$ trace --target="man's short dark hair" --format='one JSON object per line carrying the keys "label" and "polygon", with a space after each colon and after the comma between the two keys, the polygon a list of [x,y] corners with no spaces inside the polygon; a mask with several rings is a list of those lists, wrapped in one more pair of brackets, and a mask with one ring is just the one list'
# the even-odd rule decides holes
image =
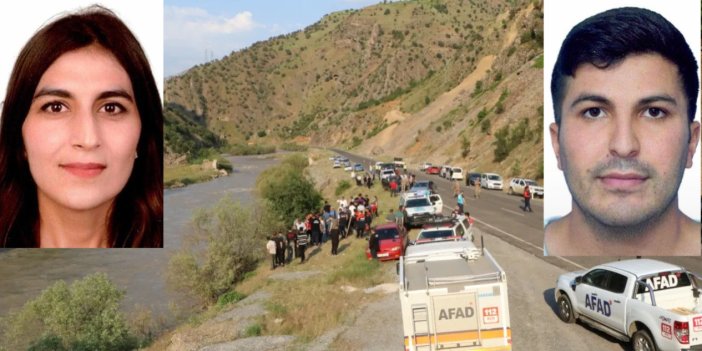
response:
{"label": "man's short dark hair", "polygon": [[614,65],[633,54],[657,53],[677,66],[687,101],[688,121],[693,122],[696,109],[696,101],[699,85],[696,60],[684,37],[675,26],[658,13],[646,9],[627,7],[609,10],[588,18],[578,24],[569,32],[562,45],[552,74],[551,91],[556,124],[560,125],[562,112],[561,107],[565,94],[567,76],[573,77],[576,70],[583,64],[589,63],[601,69]]}

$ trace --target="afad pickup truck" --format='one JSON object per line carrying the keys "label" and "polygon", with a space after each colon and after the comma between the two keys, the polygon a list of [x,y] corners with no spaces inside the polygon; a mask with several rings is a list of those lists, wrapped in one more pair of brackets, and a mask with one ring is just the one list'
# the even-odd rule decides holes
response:
{"label": "afad pickup truck", "polygon": [[597,266],[589,270],[563,274],[558,278],[555,296],[558,306],[559,318],[568,324],[578,319],[591,326],[625,342],[631,341],[634,350],[702,350],[702,307],[700,303],[700,292],[695,275],[678,266],[650,259],[640,259],[614,262]]}
{"label": "afad pickup truck", "polygon": [[405,256],[400,258],[398,269],[400,287],[399,291],[403,322],[404,340],[404,350],[409,351],[432,351],[441,350],[464,351],[486,351],[511,350],[511,335],[506,274],[486,249],[478,249],[471,241],[441,241],[408,247]]}

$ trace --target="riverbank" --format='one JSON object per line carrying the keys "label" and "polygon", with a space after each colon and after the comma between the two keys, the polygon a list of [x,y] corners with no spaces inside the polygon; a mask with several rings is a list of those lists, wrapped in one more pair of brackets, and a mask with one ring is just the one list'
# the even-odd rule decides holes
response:
{"label": "riverbank", "polygon": [[[397,345],[402,336],[401,322],[386,327],[390,333],[367,329],[375,324],[369,322],[366,309],[373,311],[384,308],[394,311],[396,306],[387,303],[388,296],[396,293],[394,264],[369,261],[365,258],[366,240],[349,237],[341,242],[337,257],[330,254],[331,246],[329,242],[318,248],[309,249],[307,253],[309,260],[301,265],[298,259],[286,266],[271,271],[268,260],[262,261],[257,269],[235,288],[236,292],[248,297],[238,302],[224,306],[215,306],[159,338],[148,350],[164,350],[293,349],[316,350],[359,348],[354,346],[354,335],[379,335],[389,340],[391,347]],[[349,173],[339,169],[333,169],[329,160],[330,152],[313,150],[308,153],[310,164],[306,171],[327,200],[334,205],[337,198],[335,191],[340,181],[351,181]],[[379,197],[381,212],[386,213],[394,202],[378,183],[372,188],[352,186],[339,196],[347,197],[361,193]],[[365,345],[363,340],[356,340],[356,345]]]}

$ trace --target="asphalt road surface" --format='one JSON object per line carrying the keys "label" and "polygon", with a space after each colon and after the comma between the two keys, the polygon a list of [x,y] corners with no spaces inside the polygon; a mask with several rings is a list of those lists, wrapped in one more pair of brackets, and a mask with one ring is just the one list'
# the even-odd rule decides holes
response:
{"label": "asphalt road surface", "polygon": [[[466,198],[465,209],[475,218],[478,230],[484,234],[485,245],[507,273],[511,323],[513,330],[514,350],[628,350],[630,346],[580,324],[566,324],[558,320],[553,292],[557,277],[564,272],[589,268],[598,264],[632,257],[543,257],[543,199],[532,199],[531,205],[533,212],[522,211],[523,202],[520,196],[509,195],[505,192],[482,189],[480,199],[473,199],[473,189],[465,186],[464,181],[461,187]],[[415,174],[418,180],[433,180],[444,203],[444,211],[447,215],[455,205],[451,182],[436,175],[426,175],[418,170],[408,168],[408,172]],[[698,257],[656,257],[658,259],[683,266],[694,272],[702,273],[702,259]],[[369,164],[374,164],[375,160],[339,150],[331,150],[350,159],[352,163],[362,163],[366,169]]]}
{"label": "asphalt road surface", "polygon": [[[531,205],[533,212],[526,212],[522,211],[523,201],[520,196],[510,195],[502,191],[482,189],[479,200],[473,198],[474,192],[473,188],[466,187],[464,181],[461,186],[466,200],[465,208],[475,219],[479,229],[494,236],[547,262],[569,271],[586,269],[598,264],[635,257],[573,257],[543,256],[543,199],[531,199]],[[456,205],[450,181],[437,175],[427,175],[417,169],[412,169],[408,168],[407,172],[415,174],[418,180],[432,180],[438,187],[438,191],[449,210]],[[653,257],[660,260],[685,267],[691,271],[702,275],[702,257]],[[365,169],[368,164],[374,164],[376,160],[335,149],[333,151],[350,159],[352,163],[362,163]],[[548,202],[548,193],[544,197]],[[510,180],[505,178],[505,183]]]}

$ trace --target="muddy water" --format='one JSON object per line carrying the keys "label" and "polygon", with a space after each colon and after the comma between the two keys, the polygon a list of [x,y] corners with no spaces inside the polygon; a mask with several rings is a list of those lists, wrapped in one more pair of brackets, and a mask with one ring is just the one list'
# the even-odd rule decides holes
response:
{"label": "muddy water", "polygon": [[6,315],[11,309],[20,307],[28,300],[36,296],[48,286],[59,280],[71,281],[95,272],[105,272],[116,285],[127,292],[124,302],[125,309],[129,310],[136,305],[152,308],[156,314],[168,318],[168,305],[171,298],[166,288],[165,277],[165,269],[172,250],[179,247],[183,237],[188,231],[193,211],[199,208],[213,206],[222,196],[230,196],[244,203],[250,202],[253,197],[252,190],[255,185],[255,180],[261,171],[279,162],[270,156],[229,157],[234,167],[234,174],[205,183],[196,184],[180,189],[166,190],[164,194],[165,205],[164,218],[165,249],[16,249],[0,251],[0,317]]}

